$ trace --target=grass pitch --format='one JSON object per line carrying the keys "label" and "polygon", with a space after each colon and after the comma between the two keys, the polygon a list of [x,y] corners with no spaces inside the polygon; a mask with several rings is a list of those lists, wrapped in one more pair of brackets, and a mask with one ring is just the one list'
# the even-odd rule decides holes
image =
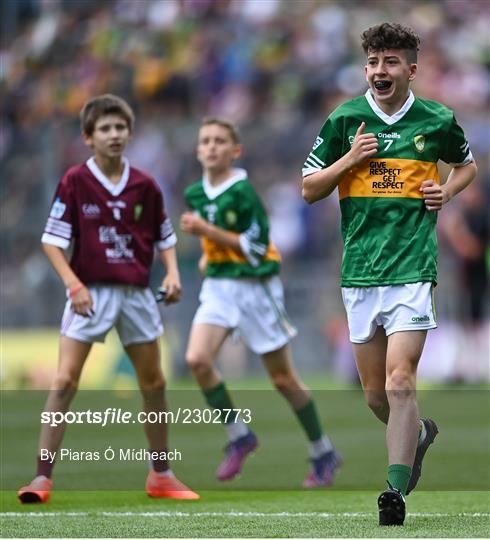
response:
{"label": "grass pitch", "polygon": [[143,491],[119,492],[54,492],[51,502],[46,505],[18,505],[14,492],[1,492],[1,524],[3,537],[55,537],[59,538],[102,537],[150,538],[155,537],[286,537],[290,538],[313,537],[373,537],[384,538],[407,537],[464,537],[487,538],[490,530],[489,492],[414,492],[407,500],[408,513],[404,527],[378,527],[376,506],[377,492],[328,490],[311,492],[232,491],[222,492],[211,491],[203,492],[201,500],[184,502],[148,499]]}
{"label": "grass pitch", "polygon": [[[44,393],[26,392],[3,393],[0,432],[0,524],[3,537],[111,538],[282,537],[296,538],[315,537],[464,537],[485,538],[490,536],[489,399],[488,389],[456,388],[418,393],[421,412],[437,420],[441,432],[424,461],[423,474],[417,490],[408,497],[406,526],[379,528],[376,502],[386,476],[386,450],[384,446],[384,428],[366,408],[359,390],[315,392],[316,402],[332,440],[343,456],[344,463],[332,489],[308,492],[299,488],[308,471],[304,437],[296,420],[277,393],[268,391],[233,392],[238,406],[252,407],[253,427],[259,437],[260,447],[253,459],[247,459],[242,477],[225,484],[216,481],[214,475],[226,439],[221,425],[173,423],[170,430],[172,443],[184,456],[182,461],[171,463],[178,477],[203,496],[200,501],[174,501],[149,499],[143,490],[148,465],[139,461],[68,461],[59,459],[54,474],[55,489],[48,505],[19,505],[15,490],[32,479]],[[108,446],[117,449],[145,447],[142,426],[137,424],[105,426],[76,424],[68,426],[63,446],[75,450],[103,451]],[[72,410],[103,410],[108,406],[137,411],[141,406],[138,394],[117,396],[110,392],[85,392],[78,395]],[[198,392],[174,391],[168,395],[171,406],[202,407],[202,397]]]}

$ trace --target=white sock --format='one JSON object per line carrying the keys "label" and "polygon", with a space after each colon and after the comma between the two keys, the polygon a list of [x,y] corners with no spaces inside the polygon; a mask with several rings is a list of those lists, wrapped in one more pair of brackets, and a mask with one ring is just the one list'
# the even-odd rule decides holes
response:
{"label": "white sock", "polygon": [[421,427],[419,434],[418,445],[419,446],[423,443],[426,437],[427,433],[426,428],[424,422],[420,421]]}
{"label": "white sock", "polygon": [[237,416],[235,421],[230,422],[225,424],[224,426],[226,430],[230,441],[233,442],[242,437],[248,434],[250,430],[249,429],[241,417]]}
{"label": "white sock", "polygon": [[324,454],[333,450],[333,446],[330,440],[326,435],[322,435],[322,437],[316,441],[310,441],[308,446],[309,454],[310,458],[314,459],[318,458]]}

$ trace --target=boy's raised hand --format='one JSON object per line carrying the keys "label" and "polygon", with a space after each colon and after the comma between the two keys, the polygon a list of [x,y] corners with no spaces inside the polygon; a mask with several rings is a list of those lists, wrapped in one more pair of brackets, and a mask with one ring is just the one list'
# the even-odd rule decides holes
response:
{"label": "boy's raised hand", "polygon": [[359,126],[356,132],[353,144],[349,152],[351,160],[353,166],[357,165],[366,159],[375,155],[378,149],[378,141],[374,133],[363,133],[366,125],[363,120]]}
{"label": "boy's raised hand", "polygon": [[192,212],[186,212],[182,214],[180,222],[180,227],[183,232],[200,236],[205,234],[207,225],[207,222],[198,215]]}

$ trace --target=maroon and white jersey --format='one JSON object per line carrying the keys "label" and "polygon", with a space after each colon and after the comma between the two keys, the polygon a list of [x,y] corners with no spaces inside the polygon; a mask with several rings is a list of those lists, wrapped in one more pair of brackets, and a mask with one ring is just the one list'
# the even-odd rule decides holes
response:
{"label": "maroon and white jersey", "polygon": [[165,250],[176,245],[176,238],[172,225],[165,212],[162,192],[154,179],[129,165],[127,159],[123,158],[124,168],[120,183],[112,184],[97,165],[94,158],[90,158],[86,163],[72,167],[64,175],[57,188],[50,214],[41,241],[65,249],[73,242],[73,252],[70,265],[81,281],[87,284],[96,283],[127,284],[144,287],[148,286],[150,270],[155,246],[158,250]]}

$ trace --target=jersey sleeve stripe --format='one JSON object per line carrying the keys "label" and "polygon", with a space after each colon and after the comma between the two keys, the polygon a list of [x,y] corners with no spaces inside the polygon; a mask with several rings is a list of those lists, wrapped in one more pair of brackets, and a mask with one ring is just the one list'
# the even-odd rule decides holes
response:
{"label": "jersey sleeve stripe", "polygon": [[160,240],[165,241],[169,236],[174,235],[174,230],[171,222],[169,218],[166,218],[162,224],[161,223],[160,232]]}
{"label": "jersey sleeve stripe", "polygon": [[173,233],[163,240],[161,240],[155,243],[156,247],[158,251],[162,251],[170,248],[173,247],[177,244],[177,238],[175,234],[176,233]]}
{"label": "jersey sleeve stripe", "polygon": [[247,260],[253,267],[258,267],[261,261],[266,254],[267,250],[267,246],[259,242],[253,241],[248,238],[245,232],[239,235],[239,241],[241,249]]}
{"label": "jersey sleeve stripe", "polygon": [[69,233],[71,234],[72,226],[70,223],[55,219],[51,218],[48,218],[47,223],[47,227],[50,226],[59,230],[64,230]]}
{"label": "jersey sleeve stripe", "polygon": [[307,159],[304,164],[314,168],[321,168],[321,165],[309,159]]}
{"label": "jersey sleeve stripe", "polygon": [[456,167],[461,167],[466,165],[474,161],[473,155],[472,155],[471,151],[470,151],[464,160],[460,163],[450,163],[451,166]]}
{"label": "jersey sleeve stripe", "polygon": [[320,159],[319,157],[312,153],[310,153],[306,161],[310,161],[313,163],[315,163],[323,167],[324,165],[325,167],[325,162]]}
{"label": "jersey sleeve stripe", "polygon": [[64,231],[66,230],[61,230],[55,227],[51,226],[46,226],[45,231],[47,233],[51,233],[69,240],[71,239],[71,233]]}
{"label": "jersey sleeve stripe", "polygon": [[55,236],[45,232],[42,236],[41,241],[42,243],[47,244],[53,245],[59,247],[63,249],[67,249],[70,245],[70,241],[65,239],[58,236]]}
{"label": "jersey sleeve stripe", "polygon": [[67,232],[66,230],[58,228],[58,227],[47,225],[45,228],[45,232],[48,233],[52,233],[59,236],[63,237],[67,239],[71,239],[71,232]]}
{"label": "jersey sleeve stripe", "polygon": [[306,177],[323,169],[316,167],[305,167],[302,169],[302,173],[303,177]]}

